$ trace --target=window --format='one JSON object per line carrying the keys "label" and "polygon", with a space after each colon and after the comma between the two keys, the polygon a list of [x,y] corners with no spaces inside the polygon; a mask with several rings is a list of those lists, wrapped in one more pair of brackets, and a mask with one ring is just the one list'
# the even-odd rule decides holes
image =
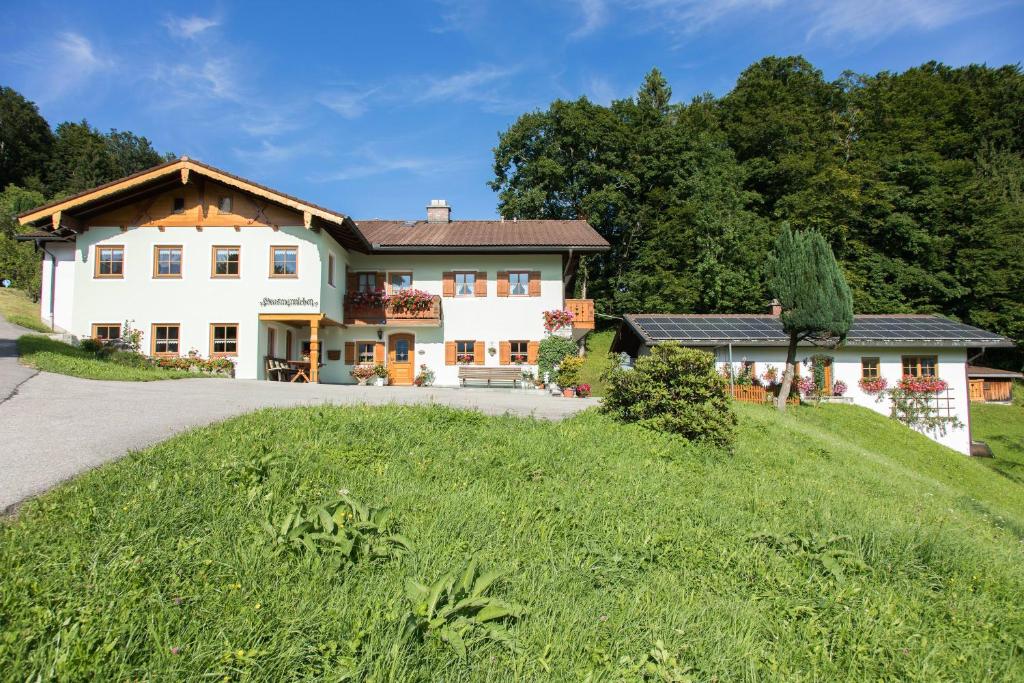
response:
{"label": "window", "polygon": [[185,209],[185,197],[174,197],[173,202],[173,213],[180,214],[184,213]]}
{"label": "window", "polygon": [[510,341],[510,362],[513,364],[523,364],[528,362],[528,341]]}
{"label": "window", "polygon": [[219,213],[230,213],[232,210],[232,198],[229,196],[221,196],[218,200],[217,204]]}
{"label": "window", "polygon": [[357,291],[371,293],[376,291],[376,273],[372,272],[362,272],[357,274]]}
{"label": "window", "polygon": [[475,363],[475,341],[456,341],[456,361],[461,364],[470,364]]}
{"label": "window", "polygon": [[180,278],[182,273],[182,246],[161,246],[159,245],[154,247],[154,266],[153,277],[158,278]]}
{"label": "window", "polygon": [[333,254],[328,254],[328,285],[334,287],[335,285],[335,259]]}
{"label": "window", "polygon": [[412,273],[406,273],[389,273],[389,280],[391,291],[394,292],[410,289],[412,288]]}
{"label": "window", "polygon": [[297,248],[292,246],[275,246],[271,248],[271,277],[297,277]]}
{"label": "window", "polygon": [[216,323],[211,325],[211,333],[210,356],[211,358],[237,355],[238,331],[238,324],[231,324]]}
{"label": "window", "polygon": [[864,357],[861,359],[862,373],[862,380],[874,380],[879,378],[880,374],[880,366],[879,368],[880,359],[876,357]]}
{"label": "window", "polygon": [[276,330],[272,327],[267,327],[267,356],[274,357],[276,349]]}
{"label": "window", "polygon": [[96,256],[95,277],[100,278],[123,278],[124,270],[124,248],[120,246],[112,246],[110,247],[96,247]]}
{"label": "window", "polygon": [[151,355],[157,356],[162,355],[179,355],[180,324],[155,324],[152,326],[151,345]]}
{"label": "window", "polygon": [[394,362],[408,362],[409,360],[410,345],[409,340],[404,338],[396,341],[394,349]]}
{"label": "window", "polygon": [[360,364],[370,364],[374,363],[374,354],[375,342],[357,342],[357,350],[356,361]]}
{"label": "window", "polygon": [[902,356],[903,376],[922,377],[937,377],[937,356]]}
{"label": "window", "polygon": [[212,246],[212,271],[211,276],[215,278],[235,278],[239,277],[240,271],[240,247],[236,246]]}
{"label": "window", "polygon": [[120,324],[102,323],[92,325],[92,338],[103,341],[110,341],[120,339]]}
{"label": "window", "polygon": [[460,297],[464,296],[471,297],[475,295],[476,272],[459,272],[454,274],[455,284],[455,295]]}
{"label": "window", "polygon": [[509,296],[529,296],[529,272],[509,272],[508,276],[509,282]]}

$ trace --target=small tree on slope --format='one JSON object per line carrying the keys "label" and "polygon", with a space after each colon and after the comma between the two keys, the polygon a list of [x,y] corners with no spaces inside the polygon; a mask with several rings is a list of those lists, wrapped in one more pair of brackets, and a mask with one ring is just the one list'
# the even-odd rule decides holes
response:
{"label": "small tree on slope", "polygon": [[851,292],[829,246],[818,231],[793,231],[785,225],[778,237],[769,264],[769,288],[782,306],[780,320],[789,340],[786,365],[781,388],[777,401],[778,410],[784,411],[793,380],[797,346],[802,341],[811,340],[821,345],[834,346],[844,341],[852,322],[853,313]]}

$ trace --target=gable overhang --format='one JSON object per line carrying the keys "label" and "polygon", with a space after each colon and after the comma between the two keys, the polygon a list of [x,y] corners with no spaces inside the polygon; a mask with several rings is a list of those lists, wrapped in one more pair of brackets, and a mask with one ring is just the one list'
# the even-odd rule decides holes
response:
{"label": "gable overhang", "polygon": [[346,249],[367,252],[371,247],[348,216],[305,201],[186,157],[182,157],[74,195],[54,201],[18,215],[19,223],[24,226],[32,226],[61,237],[72,237],[86,229],[89,219],[103,213],[138,201],[145,196],[179,187],[201,179],[208,179],[302,214],[304,227],[314,230],[322,229]]}

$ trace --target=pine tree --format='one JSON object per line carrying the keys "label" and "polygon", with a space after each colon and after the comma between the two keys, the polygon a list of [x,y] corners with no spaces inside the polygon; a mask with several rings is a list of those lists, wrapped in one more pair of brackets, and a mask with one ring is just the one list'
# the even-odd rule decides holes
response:
{"label": "pine tree", "polygon": [[831,249],[818,231],[793,231],[785,224],[777,239],[774,252],[769,260],[769,288],[782,306],[780,320],[789,339],[786,367],[777,403],[778,410],[784,411],[793,379],[797,347],[800,342],[810,339],[822,345],[835,345],[844,341],[852,323],[853,313],[852,295]]}

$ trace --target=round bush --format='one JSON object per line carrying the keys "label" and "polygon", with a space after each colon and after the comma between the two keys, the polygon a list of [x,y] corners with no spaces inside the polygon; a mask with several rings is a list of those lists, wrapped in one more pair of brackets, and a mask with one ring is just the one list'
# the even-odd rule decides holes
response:
{"label": "round bush", "polygon": [[538,350],[538,368],[539,376],[542,380],[545,372],[550,373],[551,380],[555,379],[554,365],[561,365],[564,358],[578,354],[577,344],[568,338],[555,335],[549,335],[540,342]]}
{"label": "round bush", "polygon": [[652,348],[650,355],[639,358],[633,370],[615,369],[608,374],[609,388],[602,407],[604,411],[625,422],[634,422],[648,428],[677,434],[691,441],[704,441],[719,446],[730,446],[734,438],[736,418],[725,392],[725,379],[715,370],[715,357],[711,353],[683,347],[675,343],[665,343]]}

